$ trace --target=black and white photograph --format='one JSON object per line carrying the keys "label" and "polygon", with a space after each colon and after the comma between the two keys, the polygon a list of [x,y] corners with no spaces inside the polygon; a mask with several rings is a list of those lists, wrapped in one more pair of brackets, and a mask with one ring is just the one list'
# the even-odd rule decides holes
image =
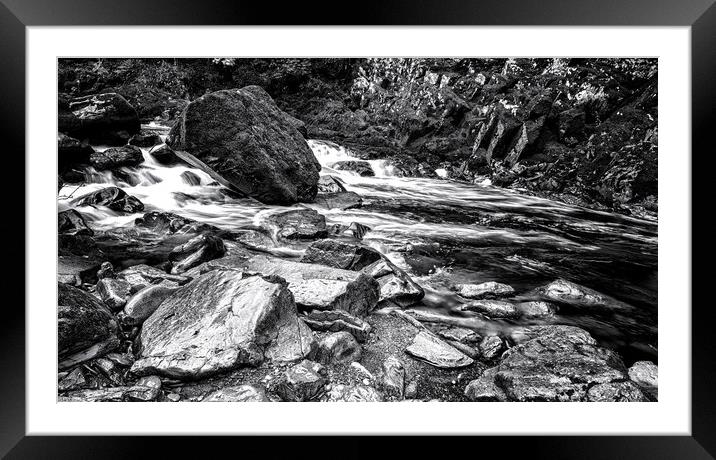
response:
{"label": "black and white photograph", "polygon": [[658,402],[658,59],[654,57],[289,57],[107,57],[57,58],[57,402],[91,402]]}

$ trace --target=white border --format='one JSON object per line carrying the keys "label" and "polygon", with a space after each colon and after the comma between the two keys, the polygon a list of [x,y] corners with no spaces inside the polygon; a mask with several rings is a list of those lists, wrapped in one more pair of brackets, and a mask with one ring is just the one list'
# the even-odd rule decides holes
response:
{"label": "white border", "polygon": [[[427,433],[530,434],[560,433],[639,434],[690,434],[690,234],[690,27],[669,28],[415,27],[328,28],[306,27],[217,28],[181,27],[28,27],[27,32],[27,230],[27,434],[86,433],[158,434],[169,433],[223,434],[244,433],[357,433],[390,434]],[[659,162],[660,176],[659,267],[659,339],[660,401],[656,403],[547,403],[539,404],[493,403],[310,404],[290,403],[229,405],[225,404],[56,403],[56,295],[56,197],[56,57],[61,56],[215,56],[659,56]]]}

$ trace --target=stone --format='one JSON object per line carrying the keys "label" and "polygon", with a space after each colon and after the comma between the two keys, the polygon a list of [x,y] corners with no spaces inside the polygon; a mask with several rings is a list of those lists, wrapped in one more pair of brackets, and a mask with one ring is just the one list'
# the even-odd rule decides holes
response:
{"label": "stone", "polygon": [[317,205],[327,209],[337,209],[346,210],[358,208],[362,206],[363,202],[362,198],[356,193],[351,191],[349,192],[319,193],[313,202]]}
{"label": "stone", "polygon": [[458,307],[462,311],[473,311],[478,312],[490,318],[516,318],[520,316],[519,310],[511,302],[496,300],[475,300]]}
{"label": "stone", "polygon": [[158,134],[150,133],[148,134],[135,134],[129,139],[128,144],[134,146],[147,148],[152,147],[158,144],[162,144],[161,138]]}
{"label": "stone", "polygon": [[315,197],[321,167],[307,143],[297,128],[296,120],[279,109],[266,91],[257,86],[248,86],[241,89],[222,90],[207,94],[189,103],[170,132],[166,143],[174,149],[186,151],[203,162],[244,194],[268,204],[289,204],[312,201]]}
{"label": "stone", "polygon": [[456,286],[459,295],[466,298],[478,300],[483,299],[493,299],[505,297],[513,295],[515,291],[512,287],[506,284],[491,281],[478,284],[461,284]]}
{"label": "stone", "polygon": [[371,166],[367,161],[357,160],[347,160],[345,161],[339,161],[332,164],[331,167],[336,170],[341,170],[354,172],[361,176],[374,176],[375,174]]}
{"label": "stone", "polygon": [[117,187],[107,187],[82,196],[72,201],[73,204],[80,206],[105,206],[115,211],[121,212],[132,213],[140,212],[144,209],[144,205],[140,200],[133,196],[129,195],[121,189]]}
{"label": "stone", "polygon": [[314,263],[342,269],[358,271],[379,260],[382,258],[381,254],[373,249],[360,244],[348,243],[342,241],[330,239],[325,239],[310,243],[300,262],[309,263]]}
{"label": "stone", "polygon": [[193,186],[200,185],[201,183],[201,178],[196,174],[188,170],[183,172],[180,176],[184,182],[188,184]]}
{"label": "stone", "polygon": [[118,330],[118,324],[107,307],[97,299],[85,291],[62,283],[58,283],[58,349],[59,369],[66,369],[77,364],[103,355],[113,350],[119,345]]}
{"label": "stone", "polygon": [[165,144],[161,144],[152,148],[149,152],[149,155],[156,161],[160,164],[167,166],[174,165],[183,162],[178,155],[170,147]]}
{"label": "stone", "polygon": [[206,395],[202,400],[202,402],[270,402],[263,389],[261,388],[250,385],[242,385],[238,386],[231,386],[221,388]]}
{"label": "stone", "polygon": [[326,378],[322,375],[323,367],[319,364],[309,360],[305,360],[300,363],[289,368],[282,376],[276,387],[276,393],[285,401],[292,401],[299,402],[317,400],[321,395],[327,382]]}
{"label": "stone", "polygon": [[58,281],[64,284],[78,286],[84,283],[91,283],[96,281],[96,276],[97,270],[100,266],[101,260],[93,256],[84,257],[79,255],[69,254],[64,254],[60,253],[58,257]]}
{"label": "stone", "polygon": [[207,224],[200,223],[194,220],[171,213],[167,212],[152,211],[144,214],[142,217],[135,219],[135,226],[144,229],[150,230],[156,233],[173,234],[186,234],[210,232],[218,232],[217,228]]}
{"label": "stone", "polygon": [[472,343],[472,344],[480,342],[482,338],[474,331],[470,329],[454,326],[456,327],[451,327],[438,331],[438,335],[445,339],[465,343]]}
{"label": "stone", "polygon": [[548,299],[553,301],[586,305],[604,305],[610,303],[610,299],[596,291],[563,279],[559,279],[539,289],[537,291]]}
{"label": "stone", "polygon": [[164,300],[178,289],[178,287],[172,287],[161,285],[152,285],[146,287],[132,296],[126,303],[123,310],[122,322],[129,325],[136,326],[140,325],[156,311],[159,306]]}
{"label": "stone", "polygon": [[297,209],[271,214],[265,217],[262,223],[277,236],[278,239],[292,240],[315,239],[327,236],[325,217],[314,210],[305,208],[303,209]]}
{"label": "stone", "polygon": [[501,338],[493,335],[494,336],[487,336],[480,342],[479,346],[479,350],[482,357],[486,360],[493,360],[499,357],[504,349],[504,344]]}
{"label": "stone", "polygon": [[187,242],[172,249],[169,258],[173,263],[171,274],[175,275],[183,273],[196,266],[207,261],[222,257],[227,252],[222,239],[216,236],[209,234],[201,234],[191,239]]}
{"label": "stone", "polygon": [[420,331],[414,338],[412,343],[405,350],[408,354],[426,362],[436,367],[446,369],[463,367],[471,365],[474,361],[463,353],[456,349],[437,337],[433,334],[426,331]]}
{"label": "stone", "polygon": [[157,374],[183,379],[194,379],[244,365],[256,365],[266,360],[278,362],[292,362],[307,356],[314,351],[315,343],[312,332],[298,317],[293,297],[285,284],[279,279],[257,276],[245,276],[237,270],[213,270],[189,282],[164,300],[159,307],[143,324],[140,336],[141,351],[138,360],[132,365],[132,371],[138,375]]}
{"label": "stone", "polygon": [[127,300],[131,293],[131,285],[125,281],[120,279],[108,278],[104,278],[99,280],[96,286],[96,291],[99,295],[104,303],[113,311],[120,311],[125,305]]}
{"label": "stone", "polygon": [[349,332],[343,331],[332,333],[322,338],[318,343],[315,357],[315,361],[327,365],[332,364],[349,363],[355,361],[359,361],[361,357],[362,351],[360,346],[354,337]]}
{"label": "stone", "polygon": [[143,264],[139,264],[128,268],[116,274],[116,277],[130,284],[132,293],[136,293],[145,288],[152,285],[159,284],[170,287],[174,287],[188,283],[192,278],[180,275],[173,275],[153,267]]}
{"label": "stone", "polygon": [[592,387],[587,391],[585,400],[592,402],[644,402],[648,401],[639,386],[629,380],[624,382],[614,382],[599,384]]}
{"label": "stone", "polygon": [[554,314],[558,311],[558,307],[550,302],[540,301],[531,301],[527,302],[523,302],[516,304],[516,307],[519,311],[522,317],[527,318],[541,318],[554,316]]}
{"label": "stone", "polygon": [[90,162],[93,167],[98,170],[112,170],[124,167],[135,167],[144,162],[143,154],[140,148],[132,145],[126,145],[128,146],[110,148],[100,152],[94,152],[90,157]]}
{"label": "stone", "polygon": [[329,175],[321,175],[318,181],[318,193],[334,193],[345,192],[346,190],[341,181],[337,178],[333,176]]}
{"label": "stone", "polygon": [[321,398],[321,401],[330,402],[381,402],[383,399],[378,391],[374,387],[364,384],[350,385],[338,384],[332,386],[330,390]]}
{"label": "stone", "polygon": [[418,303],[424,296],[424,290],[416,283],[412,280],[408,274],[384,257],[380,260],[364,268],[362,272],[367,274],[377,280],[380,286],[380,301],[390,300],[402,307],[407,307]]}
{"label": "stone", "polygon": [[369,324],[358,317],[352,315],[342,310],[330,310],[324,311],[318,310],[314,310],[300,317],[311,329],[319,331],[329,331],[333,332],[346,331],[350,333],[360,342],[364,342],[368,339],[371,328]]}
{"label": "stone", "polygon": [[104,93],[76,98],[69,101],[69,110],[73,117],[60,117],[58,130],[80,139],[88,138],[91,144],[120,145],[126,144],[132,134],[138,133],[140,129],[140,121],[136,110],[129,104],[125,98],[116,93]]}
{"label": "stone", "polygon": [[85,235],[92,236],[94,233],[88,226],[82,214],[72,208],[58,213],[58,233],[68,235]]}
{"label": "stone", "polygon": [[162,384],[160,378],[156,376],[146,376],[140,378],[133,387],[132,387],[125,393],[124,398],[129,401],[148,402],[157,400],[160,394]]}
{"label": "stone", "polygon": [[67,391],[75,390],[83,388],[87,383],[87,381],[85,377],[81,367],[75,367],[68,375],[61,379],[58,383],[58,390],[62,392]]}
{"label": "stone", "polygon": [[651,394],[656,395],[658,391],[658,368],[652,361],[637,361],[628,370],[629,379]]}
{"label": "stone", "polygon": [[90,160],[90,156],[94,153],[94,149],[88,144],[80,141],[63,133],[58,133],[57,137],[58,151],[58,169],[63,169],[73,165],[82,164],[88,164]]}
{"label": "stone", "polygon": [[504,401],[508,399],[500,387],[495,382],[495,375],[497,371],[497,368],[486,369],[480,377],[472,381],[466,386],[464,394],[471,401],[479,401],[483,402],[494,401]]}
{"label": "stone", "polygon": [[403,364],[396,356],[390,356],[383,361],[381,378],[380,381],[380,387],[386,396],[393,397],[397,399],[403,399],[405,383],[405,369]]}

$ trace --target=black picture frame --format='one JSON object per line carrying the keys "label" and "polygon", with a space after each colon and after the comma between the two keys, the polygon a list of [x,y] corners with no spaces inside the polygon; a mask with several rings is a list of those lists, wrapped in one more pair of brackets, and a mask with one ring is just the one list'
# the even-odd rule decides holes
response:
{"label": "black picture frame", "polygon": [[[716,9],[713,0],[623,0],[619,1],[559,0],[495,0],[463,1],[451,0],[393,1],[365,0],[345,12],[334,2],[293,2],[278,6],[272,2],[203,0],[199,3],[188,0],[0,0],[0,111],[4,112],[0,125],[5,175],[2,182],[13,191],[4,196],[2,211],[3,254],[6,259],[5,276],[0,277],[4,299],[0,327],[0,454],[13,458],[109,458],[150,456],[153,448],[161,448],[163,455],[206,453],[207,440],[187,437],[133,439],[126,437],[46,437],[25,435],[25,322],[24,301],[25,269],[24,248],[33,242],[25,237],[25,173],[25,133],[25,30],[27,26],[124,25],[419,25],[459,26],[463,25],[630,26],[691,26],[692,153],[692,173],[706,169],[693,167],[693,160],[713,152],[713,128],[716,124],[713,107],[716,96]],[[698,270],[692,258],[692,287],[692,336],[692,436],[603,436],[483,437],[476,441],[447,442],[423,437],[399,441],[400,456],[406,457],[436,446],[445,457],[453,446],[485,453],[486,445],[511,455],[557,458],[716,458],[716,400],[712,386],[716,378],[716,340],[712,340],[713,306],[698,302],[696,292],[703,292],[710,269]],[[212,450],[218,448],[241,449],[242,456],[260,448],[272,458],[277,445],[289,450],[298,443],[310,446],[314,441],[269,442],[265,439],[235,441],[228,437],[210,441]],[[314,451],[365,457],[371,449],[359,438],[335,437],[321,443]],[[699,180],[692,174],[692,209],[695,217],[709,213],[707,180]],[[692,219],[692,246],[702,241],[696,229],[708,229],[708,225],[696,226]],[[679,155],[683,152],[659,152],[663,155]],[[696,253],[705,259],[706,250]]]}

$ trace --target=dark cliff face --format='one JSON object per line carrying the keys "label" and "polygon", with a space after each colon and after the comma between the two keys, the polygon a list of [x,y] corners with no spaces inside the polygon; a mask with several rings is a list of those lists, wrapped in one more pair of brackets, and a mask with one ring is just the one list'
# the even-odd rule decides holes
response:
{"label": "dark cliff face", "polygon": [[73,96],[113,91],[127,98],[137,109],[141,118],[161,117],[170,123],[188,102],[210,91],[259,84],[274,98],[281,109],[305,122],[309,138],[327,139],[344,144],[364,159],[390,158],[398,173],[411,176],[434,175],[434,169],[442,169],[449,179],[472,181],[490,178],[493,184],[520,189],[591,207],[615,210],[622,213],[655,214],[657,210],[657,59],[268,59],[60,60],[59,91]]}

